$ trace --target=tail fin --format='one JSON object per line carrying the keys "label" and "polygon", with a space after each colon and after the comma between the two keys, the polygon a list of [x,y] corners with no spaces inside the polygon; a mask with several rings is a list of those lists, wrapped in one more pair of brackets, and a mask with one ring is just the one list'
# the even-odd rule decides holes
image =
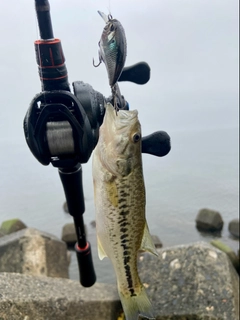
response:
{"label": "tail fin", "polygon": [[119,294],[124,312],[126,320],[138,320],[139,315],[140,316],[144,318],[144,319],[155,320],[155,319],[151,311],[152,307],[150,302],[148,298],[144,287],[142,287],[142,291],[138,295],[129,297],[125,297],[119,290]]}

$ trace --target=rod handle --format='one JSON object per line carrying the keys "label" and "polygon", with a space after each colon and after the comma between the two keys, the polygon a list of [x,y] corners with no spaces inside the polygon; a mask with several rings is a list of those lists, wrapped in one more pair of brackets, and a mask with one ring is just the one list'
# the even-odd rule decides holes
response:
{"label": "rod handle", "polygon": [[96,281],[96,276],[93,264],[91,250],[91,246],[89,242],[87,242],[87,244],[85,248],[80,248],[76,242],[75,249],[77,256],[78,264],[79,268],[80,282],[84,287],[91,287]]}

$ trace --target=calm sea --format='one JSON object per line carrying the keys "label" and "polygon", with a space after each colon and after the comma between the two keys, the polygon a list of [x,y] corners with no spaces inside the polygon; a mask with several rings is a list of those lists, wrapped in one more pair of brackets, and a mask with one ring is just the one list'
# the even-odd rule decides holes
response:
{"label": "calm sea", "polygon": [[[238,217],[239,203],[238,176],[238,128],[226,128],[200,131],[176,132],[169,132],[172,140],[172,150],[165,158],[159,158],[148,155],[143,155],[144,170],[147,198],[147,207],[146,214],[151,233],[158,236],[161,240],[164,246],[183,244],[200,240],[210,241],[213,236],[199,233],[195,227],[195,219],[199,210],[206,207],[219,211],[224,219],[224,226],[221,236],[223,241],[237,251],[240,243],[228,234],[228,224],[230,220]],[[0,157],[1,170],[0,189],[0,222],[17,217],[23,220],[27,225],[53,234],[61,238],[62,226],[72,221],[71,217],[64,213],[62,206],[65,200],[57,170],[51,166],[42,166],[31,154],[23,138],[14,140],[1,138],[0,143],[1,150]],[[91,226],[94,216],[93,191],[91,173],[91,160],[83,166],[83,180],[86,210],[84,217],[89,239],[93,248],[93,256],[98,282],[115,282],[115,277],[108,258],[100,261],[97,254],[95,228]],[[75,253],[72,251],[72,261],[70,267],[70,277],[78,280],[78,272],[76,262]]]}

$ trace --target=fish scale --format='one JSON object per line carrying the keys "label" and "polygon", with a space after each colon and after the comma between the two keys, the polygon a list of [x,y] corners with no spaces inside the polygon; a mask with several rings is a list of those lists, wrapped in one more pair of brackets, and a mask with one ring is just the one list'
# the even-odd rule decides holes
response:
{"label": "fish scale", "polygon": [[140,249],[149,251],[156,254],[155,248],[148,230],[147,223],[145,217],[145,190],[143,176],[141,152],[141,127],[138,119],[136,110],[132,111],[119,110],[117,116],[112,104],[105,104],[106,109],[103,123],[99,132],[99,139],[93,154],[93,170],[94,192],[96,216],[96,227],[98,242],[98,250],[100,259],[106,257],[110,258],[116,274],[119,294],[125,314],[127,320],[136,320],[139,314],[143,315],[148,319],[152,319],[151,306],[139,277],[137,269],[137,256]]}

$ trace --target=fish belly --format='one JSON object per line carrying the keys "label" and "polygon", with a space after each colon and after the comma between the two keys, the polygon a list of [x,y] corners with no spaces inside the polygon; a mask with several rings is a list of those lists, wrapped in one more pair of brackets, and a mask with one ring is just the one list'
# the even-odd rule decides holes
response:
{"label": "fish belly", "polygon": [[137,272],[137,254],[141,246],[144,229],[146,223],[145,218],[145,191],[143,177],[141,168],[135,168],[128,176],[118,178],[113,176],[105,169],[101,165],[100,160],[96,159],[99,168],[94,175],[94,186],[95,198],[97,235],[100,248],[104,256],[110,257],[116,273],[119,288],[124,295],[135,295],[140,289],[141,284]]}

